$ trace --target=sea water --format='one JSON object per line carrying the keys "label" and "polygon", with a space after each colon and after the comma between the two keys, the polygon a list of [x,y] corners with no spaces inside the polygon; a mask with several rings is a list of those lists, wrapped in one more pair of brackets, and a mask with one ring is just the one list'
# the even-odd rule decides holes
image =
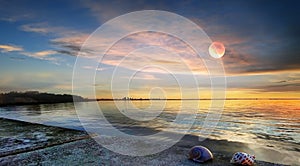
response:
{"label": "sea water", "polygon": [[[208,137],[212,139],[232,141],[246,143],[250,145],[261,146],[271,150],[284,151],[285,155],[290,155],[290,161],[276,161],[283,163],[297,163],[300,156],[300,104],[299,100],[226,100],[223,109],[211,111],[212,104],[213,100],[183,100],[158,100],[150,101],[146,100],[128,101],[111,101],[87,102],[77,103],[77,112],[73,103],[46,104],[19,106],[0,107],[0,117],[56,126],[82,130],[86,127],[95,125],[99,121],[99,117],[106,120],[112,126],[98,126],[99,133],[103,127],[114,127],[129,134],[138,135],[148,135],[153,133],[146,131],[146,128],[150,128],[156,131],[166,130],[170,130],[170,123],[175,127],[171,130],[179,133],[189,131],[186,133],[204,137]],[[214,125],[208,134],[203,132],[204,126],[209,120]],[[190,117],[194,117],[193,120],[183,118],[178,120],[177,116]],[[260,159],[273,162],[274,160],[266,157]],[[84,121],[84,126],[80,123]],[[210,116],[214,118],[206,118]]]}

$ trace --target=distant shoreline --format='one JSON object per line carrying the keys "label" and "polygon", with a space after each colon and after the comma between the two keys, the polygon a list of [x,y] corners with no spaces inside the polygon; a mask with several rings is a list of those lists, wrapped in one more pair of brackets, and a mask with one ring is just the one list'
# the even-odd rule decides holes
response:
{"label": "distant shoreline", "polygon": [[68,94],[59,94],[45,93],[43,92],[41,93],[37,91],[28,91],[26,92],[14,92],[4,93],[0,94],[0,107],[11,106],[29,105],[44,104],[68,103],[73,102],[80,102],[101,101],[170,101],[197,100],[201,101],[218,100],[224,100],[228,101],[233,100],[300,100],[300,98],[217,98],[213,99],[209,98],[191,99],[185,99],[171,98],[167,99],[157,98],[136,98],[126,97],[114,99],[108,98],[100,98],[94,99],[84,98],[80,96]]}
{"label": "distant shoreline", "polygon": [[[0,104],[0,107],[17,106],[33,105],[46,104],[54,104],[69,103],[74,103],[74,101],[70,101],[66,102],[45,102],[29,103],[12,103],[4,104]],[[91,100],[87,99],[89,100],[77,101],[75,102],[85,102],[94,101],[96,100]]]}
{"label": "distant shoreline", "polygon": [[[24,102],[16,103],[12,103],[0,104],[0,107],[16,106],[31,105],[48,104],[55,104],[66,103],[83,102],[101,101],[178,101],[182,100],[186,101],[193,100],[205,101],[214,100],[224,100],[222,99],[133,99],[129,100],[117,99],[83,99],[85,100],[77,101],[72,101],[54,102],[34,102],[22,103]],[[257,100],[261,101],[265,100],[274,101],[287,100],[285,101],[292,100],[300,100],[300,99],[288,98],[282,99],[276,98],[278,99],[223,99],[226,101],[230,101],[247,100],[251,100],[255,101]]]}
{"label": "distant shoreline", "polygon": [[202,99],[113,99],[105,98],[101,98],[99,99],[88,99],[91,101],[96,101],[94,100],[99,101],[128,101],[126,100],[131,101],[131,100],[133,101],[137,100],[138,101],[147,100],[145,101],[154,100],[300,100],[300,98],[234,98],[218,99],[210,99],[206,98]]}
{"label": "distant shoreline", "polygon": [[65,103],[74,102],[74,101],[78,102],[82,102],[91,101],[90,99],[84,98],[83,97],[69,94],[59,94],[45,93],[41,93],[37,91],[29,91],[25,92],[14,92],[4,93],[0,94],[0,105],[1,107],[6,106],[28,105],[39,104],[46,104]]}

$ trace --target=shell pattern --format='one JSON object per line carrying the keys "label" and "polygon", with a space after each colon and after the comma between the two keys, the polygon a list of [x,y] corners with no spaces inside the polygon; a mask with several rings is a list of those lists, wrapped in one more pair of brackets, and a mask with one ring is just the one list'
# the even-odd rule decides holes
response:
{"label": "shell pattern", "polygon": [[202,163],[213,159],[213,156],[210,150],[205,147],[201,146],[195,146],[191,148],[189,152],[189,159],[193,160],[193,161]]}
{"label": "shell pattern", "polygon": [[255,160],[255,156],[253,155],[248,154],[243,152],[236,152],[233,156],[230,162],[234,164],[237,164],[247,166],[252,166],[254,164]]}

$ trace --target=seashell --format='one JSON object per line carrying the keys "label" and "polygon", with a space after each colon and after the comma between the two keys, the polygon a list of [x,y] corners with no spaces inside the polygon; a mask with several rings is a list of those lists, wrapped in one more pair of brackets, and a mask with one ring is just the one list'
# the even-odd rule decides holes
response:
{"label": "seashell", "polygon": [[255,156],[253,155],[248,154],[244,152],[236,152],[233,156],[230,162],[230,163],[242,165],[247,166],[252,166],[254,164],[255,160]]}
{"label": "seashell", "polygon": [[201,146],[195,146],[191,148],[189,152],[189,159],[193,160],[193,161],[202,163],[213,159],[213,155],[210,150],[205,147]]}

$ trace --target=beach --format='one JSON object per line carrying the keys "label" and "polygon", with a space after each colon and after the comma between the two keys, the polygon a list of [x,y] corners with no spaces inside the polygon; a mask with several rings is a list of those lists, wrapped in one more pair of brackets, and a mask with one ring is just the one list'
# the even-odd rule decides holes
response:
{"label": "beach", "polygon": [[[237,151],[242,151],[251,152],[252,150],[247,144],[222,140],[207,139],[200,142],[197,136],[185,135],[180,141],[170,148],[166,150],[156,154],[146,156],[134,157],[118,154],[111,151],[103,147],[93,140],[92,136],[88,135],[87,132],[43,125],[1,118],[0,120],[1,130],[0,165],[83,165],[81,164],[88,165],[200,165],[198,163],[188,160],[187,155],[190,148],[196,145],[200,145],[208,147],[212,152],[214,156],[213,160],[202,165],[233,165],[229,162],[233,153]],[[256,161],[255,165],[262,165],[269,166],[278,164],[261,161]],[[271,153],[267,152],[271,155],[275,155]]]}

